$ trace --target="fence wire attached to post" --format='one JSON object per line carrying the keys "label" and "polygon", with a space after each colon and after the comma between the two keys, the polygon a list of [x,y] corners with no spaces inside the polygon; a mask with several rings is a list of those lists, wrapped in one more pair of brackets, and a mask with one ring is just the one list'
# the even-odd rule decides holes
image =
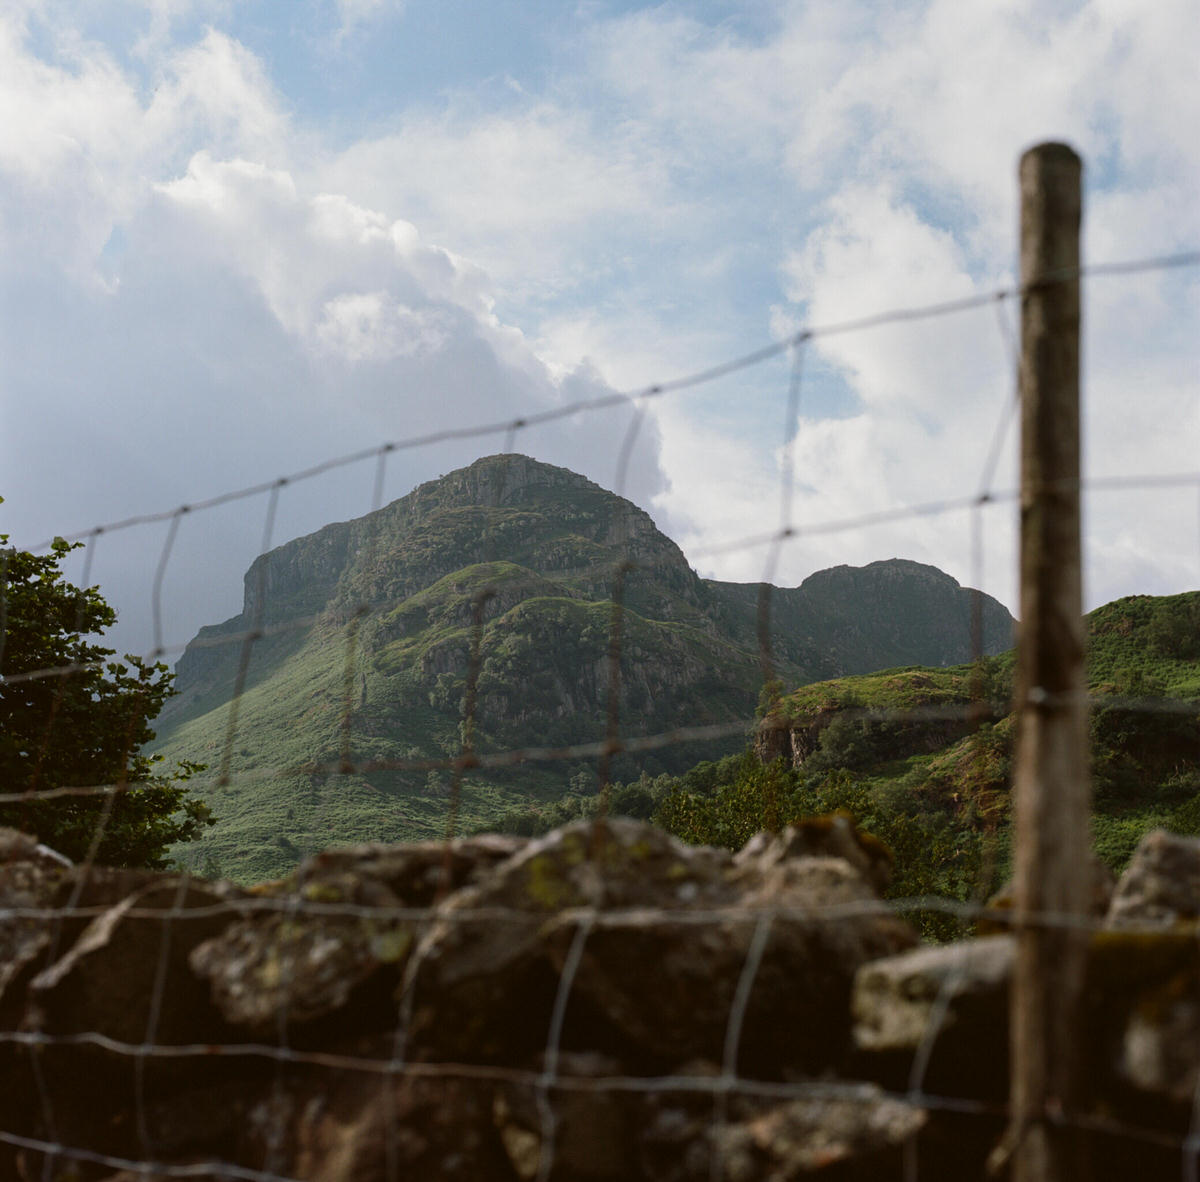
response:
{"label": "fence wire attached to post", "polygon": [[[231,759],[252,648],[273,630],[311,628],[317,617],[278,623],[265,616],[266,556],[271,540],[280,489],[334,468],[376,460],[372,512],[381,510],[385,461],[394,450],[419,448],[450,440],[503,437],[503,457],[496,478],[493,516],[498,518],[504,499],[509,459],[518,432],[530,425],[630,408],[634,412],[617,460],[617,494],[623,493],[632,451],[651,401],[730,375],[791,352],[792,365],[785,410],[778,528],[760,536],[742,536],[693,552],[693,557],[744,554],[749,563],[765,552],[766,566],[756,612],[748,608],[747,623],[757,643],[763,681],[773,681],[777,664],[772,642],[770,589],[784,544],[800,538],[836,535],[880,525],[898,527],[923,519],[968,513],[971,533],[967,565],[977,586],[983,584],[983,518],[991,506],[1014,503],[1014,490],[995,489],[995,473],[1014,405],[1004,405],[975,490],[918,505],[883,504],[871,512],[839,520],[796,522],[792,506],[795,471],[794,443],[799,413],[801,361],[814,339],[833,334],[868,331],[878,325],[960,314],[994,303],[1003,318],[1005,303],[1020,296],[1028,315],[1047,310],[1064,292],[1078,300],[1079,279],[1086,273],[1075,257],[1050,254],[1022,272],[1020,286],[918,309],[903,309],[834,326],[807,328],[750,354],[671,382],[655,384],[632,395],[609,395],[495,424],[462,424],[423,436],[376,446],[252,488],[226,493],[163,513],[92,528],[83,535],[93,542],[103,532],[165,522],[168,534],[153,576],[151,603],[155,658],[180,650],[166,634],[163,612],[164,588],[181,519],[247,496],[267,494],[267,508],[255,611],[243,631],[208,639],[204,643],[240,646],[235,689],[222,748],[218,782],[284,784],[294,775],[329,776],[387,771],[452,773],[452,790],[446,807],[441,886],[431,906],[395,906],[323,894],[311,877],[312,861],[296,874],[289,894],[213,894],[210,900],[193,906],[186,875],[176,881],[174,903],[164,911],[133,901],[124,915],[161,923],[161,940],[150,983],[144,1034],[127,1042],[97,1030],[62,1031],[46,1025],[33,1007],[0,1033],[0,1053],[21,1052],[28,1057],[37,1129],[7,1128],[8,1115],[0,1111],[0,1144],[27,1154],[48,1181],[67,1163],[157,1177],[237,1178],[255,1182],[292,1182],[287,1148],[289,1088],[301,1069],[308,1072],[342,1072],[380,1081],[382,1176],[395,1180],[405,1176],[404,1151],[396,1121],[398,1088],[423,1081],[446,1081],[523,1089],[534,1098],[540,1149],[535,1166],[521,1175],[547,1182],[563,1167],[559,1156],[563,1097],[607,1094],[632,1102],[667,1093],[686,1095],[699,1105],[711,1105],[711,1118],[706,1127],[711,1153],[704,1166],[712,1178],[722,1177],[727,1163],[719,1156],[727,1123],[741,1117],[733,1102],[807,1103],[845,1099],[849,1085],[833,1079],[790,1076],[763,1080],[743,1073],[739,1054],[750,1001],[757,984],[772,973],[764,958],[773,935],[781,940],[790,919],[836,924],[928,909],[967,929],[988,912],[982,898],[876,898],[853,905],[810,906],[797,913],[761,904],[682,910],[665,906],[628,909],[627,919],[694,925],[698,936],[723,924],[748,932],[748,947],[727,1015],[721,1061],[710,1074],[690,1070],[683,1064],[655,1076],[614,1069],[585,1077],[575,1073],[570,1046],[577,1014],[586,1014],[586,988],[608,923],[622,918],[622,908],[607,909],[601,919],[594,910],[582,909],[572,916],[576,925],[558,976],[540,1064],[535,1055],[523,1063],[461,1063],[450,1058],[427,1060],[412,1033],[419,980],[431,948],[430,934],[435,925],[450,931],[456,923],[506,924],[513,916],[501,908],[443,907],[450,883],[464,773],[469,769],[510,769],[528,763],[556,769],[583,759],[595,760],[600,770],[599,817],[608,811],[612,761],[617,754],[644,755],[699,741],[743,741],[757,723],[752,717],[726,718],[638,733],[621,710],[622,661],[630,661],[637,598],[630,596],[630,582],[654,571],[653,561],[630,553],[629,520],[621,519],[620,562],[613,568],[610,555],[588,576],[611,577],[611,613],[606,653],[608,689],[603,739],[497,750],[477,741],[487,608],[498,589],[491,584],[471,595],[470,645],[457,754],[388,758],[354,751],[357,728],[352,727],[354,675],[366,617],[364,595],[347,624],[340,732],[335,758],[319,758],[304,766],[270,767],[257,774],[234,775]],[[351,1039],[331,1050],[317,1045],[310,1029],[296,1035],[291,961],[276,966],[284,1000],[275,1013],[274,1027],[238,1043],[231,1034],[225,1042],[185,1044],[159,1042],[173,984],[169,977],[176,940],[186,937],[185,921],[226,917],[233,923],[256,916],[267,916],[282,927],[294,928],[309,918],[341,922],[377,937],[383,924],[404,922],[413,946],[391,998],[395,1005],[394,1023],[384,1033],[391,1047],[372,1053]],[[261,1126],[265,1132],[257,1169],[242,1160],[221,1161],[198,1155],[187,1160],[159,1161],[166,1153],[153,1110],[156,1098],[148,1081],[152,1063],[155,1080],[161,1066],[183,1071],[193,1061],[211,1066],[224,1058],[257,1064],[268,1081],[270,1102]],[[1011,1106],[1015,1132],[1008,1143],[1020,1182],[1063,1182],[1080,1174],[1045,1172],[1037,1160],[1023,1165],[1023,1154],[1041,1154],[1041,1161],[1069,1161],[1070,1147],[1083,1136],[1118,1136],[1180,1156],[1182,1178],[1196,1182],[1200,1121],[1200,1088],[1190,1131],[1180,1137],[1159,1129],[1130,1127],[1108,1114],[1085,1111],[1066,1088],[1053,1079],[1048,1085],[1043,1081],[1022,1084]],[[115,1152],[110,1145],[72,1144],[70,1125],[60,1120],[70,1102],[43,1068],[43,1056],[79,1048],[133,1068],[134,1091],[129,1152]],[[74,933],[93,923],[101,927],[111,910],[107,903],[84,902],[84,888],[114,810],[124,793],[137,788],[124,774],[114,785],[65,785],[38,795],[47,800],[101,797],[101,809],[89,856],[58,906],[36,907],[0,901],[0,923],[50,922],[56,926],[46,954],[47,966],[61,956],[64,933]],[[997,1119],[1005,1115],[1002,1106],[970,1097],[939,1094],[929,1075],[943,1031],[952,1027],[952,1012],[967,966],[964,958],[962,972],[948,974],[934,998],[906,1080],[884,1098],[902,1101],[927,1112]],[[1043,949],[1034,975],[1044,991],[1049,971],[1062,972],[1065,963],[1056,950],[1075,948],[1101,922],[1082,915],[1074,896],[1032,892],[1027,885],[1019,888],[1016,916],[1022,938]],[[1077,721],[1089,702],[1080,682],[1061,682],[1025,667],[1019,699],[1030,723],[1023,720],[1023,759],[1033,750],[1025,731],[1069,716]],[[846,717],[856,722],[980,724],[988,716],[980,682],[974,681],[968,700],[873,711],[863,706],[847,710]],[[1021,491],[1022,513],[1038,519],[1048,502],[1077,500],[1084,487],[1077,468],[1048,470]],[[1115,477],[1094,486],[1125,489],[1163,487],[1200,488],[1200,472]],[[1049,329],[1050,341],[1028,346],[1021,387],[1030,386],[1034,369],[1049,359],[1061,379],[1063,362],[1052,362],[1054,342],[1061,344],[1062,326]],[[1120,275],[1156,268],[1198,265],[1200,253],[1168,259],[1090,268],[1092,275]],[[1020,1014],[1039,1013],[1043,1041],[1048,1020],[1053,1028],[1052,1053],[1071,1059],[1065,1031],[1045,1005],[1030,1012],[1018,997]],[[2,680],[4,686],[14,686],[57,677],[61,691],[74,668],[28,670]],[[971,599],[971,650],[979,670],[985,645],[981,597]],[[1196,713],[1195,702],[1162,700],[1132,703],[1130,708],[1189,717]],[[904,1177],[916,1182],[924,1164],[915,1139],[905,1145]],[[1038,150],[1046,167],[1064,164],[1061,149]],[[0,647],[5,643],[8,599],[0,593]],[[1055,616],[1051,628],[1070,633],[1062,621],[1078,612],[1069,605]],[[1086,848],[1064,855],[1076,870],[1086,864]],[[366,541],[369,558],[374,556],[377,541],[374,518]],[[23,800],[22,793],[0,791],[0,806]],[[654,989],[653,968],[647,965],[647,989]],[[494,561],[490,534],[483,558]],[[1067,438],[1056,430],[1054,444],[1061,448]],[[518,580],[503,586],[519,592],[525,586]],[[1037,610],[1027,609],[1021,615],[1036,621]],[[1051,547],[1056,562],[1062,558],[1062,547]],[[7,568],[7,552],[0,555],[0,572]],[[1023,1019],[1014,1011],[1014,1028]],[[56,724],[52,714],[46,733]]]}

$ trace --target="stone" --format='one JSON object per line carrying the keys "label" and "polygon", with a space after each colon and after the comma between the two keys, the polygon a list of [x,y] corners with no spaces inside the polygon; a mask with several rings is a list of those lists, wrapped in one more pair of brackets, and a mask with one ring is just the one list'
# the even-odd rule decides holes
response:
{"label": "stone", "polygon": [[[567,1048],[610,1047],[639,1072],[665,1071],[691,1058],[720,1061],[738,983],[760,923],[770,924],[742,1025],[740,1068],[823,1070],[836,1061],[849,1044],[846,1004],[853,972],[864,961],[913,946],[915,934],[879,902],[873,890],[845,859],[808,857],[737,865],[725,851],[684,845],[649,824],[619,820],[569,825],[531,844],[500,867],[480,886],[462,891],[442,908],[414,958],[412,1048],[421,1058],[468,1058],[471,1062],[529,1061],[544,1049],[553,1005],[568,965],[574,968],[562,1044]],[[444,1007],[463,1016],[457,1024],[438,1020]],[[575,945],[581,923],[588,925],[582,945]]]}
{"label": "stone", "polygon": [[894,1088],[908,1088],[915,1055],[931,1036],[933,1040],[921,1085],[924,1090],[945,1095],[997,1099],[1007,1095],[1008,992],[1015,961],[1016,939],[1010,935],[993,935],[942,946],[924,947],[862,965],[856,974],[851,1001],[854,1041],[862,1059],[874,1064],[864,1069]]}
{"label": "stone", "polygon": [[905,1101],[885,1096],[877,1087],[863,1085],[845,1095],[796,1100],[776,1105],[716,1130],[712,1135],[719,1161],[718,1177],[729,1182],[788,1182],[800,1178],[836,1176],[839,1182],[875,1182],[886,1177],[901,1177],[903,1147],[914,1141],[928,1119],[921,1109]]}
{"label": "stone", "polygon": [[745,866],[756,864],[764,870],[787,859],[818,856],[842,857],[877,891],[883,891],[891,880],[893,859],[891,853],[881,841],[857,828],[847,813],[836,813],[831,815],[807,818],[786,827],[778,834],[762,832],[754,836],[734,858],[735,864]]}
{"label": "stone", "polygon": [[[871,848],[841,819],[752,841],[740,854],[683,845],[653,827],[627,819],[568,826],[534,842],[470,838],[445,848],[361,846],[313,857],[291,878],[247,891],[163,873],[62,866],[21,836],[0,838],[0,934],[18,954],[0,1002],[0,1129],[150,1166],[125,1171],[0,1144],[0,1177],[36,1182],[57,1174],[97,1182],[194,1175],[208,1182],[245,1171],[315,1182],[388,1182],[401,1177],[487,1182],[785,1182],[792,1179],[900,1182],[915,1162],[917,1178],[979,1178],[1005,1124],[1008,995],[1015,937],[1009,934],[925,947],[878,895]],[[1095,1113],[1153,1133],[1156,1140],[1107,1134],[1096,1157],[1096,1182],[1176,1175],[1200,1065],[1200,944],[1186,898],[1158,877],[1179,871],[1190,845],[1169,838],[1164,848],[1148,840],[1128,878],[1155,917],[1150,929],[1123,923],[1092,933],[1082,1008]],[[725,1076],[731,1032],[736,1035],[735,1075]],[[563,1019],[557,1046],[549,1038],[557,1004]],[[49,1039],[32,1053],[22,1037]]]}
{"label": "stone", "polygon": [[22,977],[23,970],[50,947],[52,936],[50,925],[34,913],[51,905],[56,890],[71,864],[39,844],[34,837],[13,829],[0,827],[0,1016],[6,1012],[5,994],[13,995],[10,987]]}
{"label": "stone", "polygon": [[1195,921],[1200,915],[1200,838],[1178,836],[1159,829],[1145,835],[1137,847],[1127,868],[1118,881],[1107,915],[1107,923],[1109,927],[1138,926],[1168,927],[1182,921]]}
{"label": "stone", "polygon": [[943,1033],[965,1020],[967,1009],[980,1007],[1000,1011],[1006,1002],[1015,956],[1015,937],[996,935],[946,945],[925,947],[865,964],[856,975],[852,1000],[855,1043],[865,1051],[915,1051],[927,1036],[936,1008],[946,1006],[939,1023]]}
{"label": "stone", "polygon": [[[137,1044],[152,1033],[155,1043],[199,1041],[213,1023],[203,988],[189,970],[187,960],[192,947],[230,923],[232,887],[222,889],[185,877],[159,876],[158,881],[132,893],[91,921],[68,950],[30,982],[31,1003],[37,1008],[36,1027],[54,1033],[99,1032],[115,1040]],[[154,1031],[148,1030],[153,1009],[149,1003],[156,995],[172,1003],[160,1007]]]}
{"label": "stone", "polygon": [[489,835],[443,843],[426,842],[403,846],[361,845],[326,851],[305,861],[292,876],[261,891],[276,904],[240,919],[194,949],[189,960],[193,971],[209,983],[212,999],[226,1020],[259,1035],[270,1035],[342,1012],[337,1028],[343,1033],[376,1029],[395,1022],[393,994],[422,924],[421,913],[442,897],[479,878],[523,847],[521,839]]}
{"label": "stone", "polygon": [[1181,1108],[1190,1108],[1200,1088],[1200,998],[1194,973],[1181,974],[1164,986],[1143,995],[1129,1016],[1120,1044],[1118,1071],[1122,1078],[1137,1089]]}

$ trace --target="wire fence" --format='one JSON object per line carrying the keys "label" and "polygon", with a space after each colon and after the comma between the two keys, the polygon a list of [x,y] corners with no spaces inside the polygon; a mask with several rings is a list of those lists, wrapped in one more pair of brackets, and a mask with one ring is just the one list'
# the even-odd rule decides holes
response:
{"label": "wire fence", "polygon": [[[170,901],[139,905],[146,882],[129,885],[115,918],[113,897],[87,902],[94,860],[119,797],[140,787],[128,774],[111,783],[38,788],[36,801],[102,800],[88,858],[53,905],[0,894],[0,942],[33,929],[48,935],[27,965],[15,957],[8,977],[0,965],[0,1049],[34,1114],[28,1125],[14,1129],[0,1106],[0,1140],[24,1178],[96,1177],[245,1179],[249,1182],[284,1182],[308,1176],[289,1142],[298,1128],[286,1102],[302,1071],[316,1072],[334,1094],[348,1076],[375,1080],[383,1101],[376,1168],[353,1176],[392,1180],[409,1176],[401,1088],[439,1081],[517,1091],[533,1103],[523,1126],[534,1150],[508,1149],[513,1175],[525,1179],[589,1176],[558,1157],[572,1096],[685,1097],[708,1106],[697,1126],[706,1147],[705,1164],[661,1176],[739,1178],[723,1138],[746,1114],[744,1104],[899,1104],[903,1110],[1003,1124],[1009,1110],[1001,1098],[944,1094],[928,1085],[928,1073],[970,970],[970,954],[940,980],[902,1086],[893,1081],[865,1092],[863,1082],[813,1074],[771,1079],[741,1070],[748,1016],[772,953],[788,924],[835,927],[924,913],[944,915],[967,931],[981,918],[1003,927],[1003,916],[981,899],[863,897],[833,902],[726,901],[718,905],[663,906],[647,899],[556,906],[553,921],[562,938],[540,1051],[515,1063],[431,1059],[412,1044],[414,1016],[437,929],[461,924],[468,935],[489,928],[524,938],[531,916],[511,906],[454,905],[448,890],[450,862],[463,845],[458,830],[465,774],[595,760],[600,791],[593,840],[606,840],[612,760],[703,742],[746,739],[761,723],[752,713],[704,724],[635,734],[621,717],[622,673],[628,645],[627,579],[654,566],[629,555],[627,533],[618,539],[621,561],[571,568],[571,577],[609,583],[604,736],[571,744],[482,749],[478,733],[485,612],[499,589],[488,583],[463,597],[471,618],[458,752],[440,757],[364,758],[355,753],[353,670],[369,603],[340,606],[345,666],[337,757],[239,772],[231,766],[255,646],[280,635],[306,632],[328,617],[320,611],[281,621],[267,619],[266,555],[272,550],[280,500],[288,489],[337,468],[375,465],[366,547],[376,548],[388,457],[450,440],[500,439],[503,457],[516,452],[523,431],[558,418],[628,412],[632,415],[617,461],[616,494],[622,495],[630,456],[651,402],[787,356],[791,362],[783,405],[778,523],[771,529],[692,550],[691,559],[760,552],[764,569],[755,609],[757,654],[763,684],[774,682],[779,662],[770,588],[785,549],[801,539],[968,512],[971,586],[982,587],[986,509],[1015,504],[1020,491],[995,486],[1000,456],[1017,408],[1016,346],[1006,311],[1029,290],[1010,286],[975,296],[803,329],[752,353],[680,378],[489,424],[469,424],[366,448],[297,472],[185,505],[93,526],[65,539],[85,542],[84,587],[99,539],[116,532],[166,525],[151,587],[152,662],[183,651],[163,628],[164,585],[182,523],[231,502],[262,498],[264,514],[253,618],[242,629],[194,641],[194,650],[223,649],[238,656],[223,748],[208,785],[395,772],[449,772],[441,893],[419,904],[323,898],[300,872],[284,894],[216,891],[185,874],[160,879]],[[951,316],[992,305],[1013,370],[975,486],[956,496],[822,521],[795,520],[793,447],[800,421],[806,349],[823,337]],[[297,966],[284,960],[273,1038],[213,1041],[163,1036],[162,1023],[182,985],[177,950],[195,945],[196,926],[273,921],[406,925],[412,942],[396,986],[392,1025],[367,1053],[350,1038],[331,1051],[298,1035],[289,985]],[[594,967],[590,951],[606,931],[654,921],[663,931],[733,931],[741,963],[728,996],[719,1048],[707,1069],[624,1071],[620,1063],[580,1071],[564,1035],[577,985]],[[269,1067],[257,1161],[211,1156],[194,1145],[172,1157],[162,1152],[153,1114],[158,1087],[180,1089],[179,1076],[151,1076],[156,1065],[210,1067],[224,1060]],[[28,985],[35,966],[45,991],[90,931],[139,920],[152,951],[143,1012],[127,1015],[126,1038],[101,1029],[67,1029],[34,1000],[12,1002],[12,982]],[[1186,1129],[1104,1110],[1059,1114],[1055,1119],[1086,1134],[1156,1150],[1183,1182],[1200,1180],[1200,1081]],[[73,1051],[133,1065],[134,1094],[96,1143],[71,1141],[78,1090],[66,1084],[54,1055]],[[847,707],[845,715],[896,724],[977,723],[996,709],[977,682],[966,699],[901,708]],[[1200,265],[1200,251],[1168,257],[1095,265],[1041,281],[1095,280]],[[1081,492],[1200,487],[1199,469],[1181,473],[1136,473],[1077,483]],[[1095,705],[1200,719],[1196,700],[1100,695]],[[897,1175],[909,1182],[935,1176],[924,1141],[914,1133],[898,1138]],[[99,660],[5,674],[4,690],[43,681],[65,687],[73,674],[104,666]],[[1049,912],[1023,918],[1040,927],[1104,931],[1105,918]],[[975,666],[984,658],[981,601],[977,596],[972,627]],[[28,805],[34,793],[0,785],[0,805]],[[502,463],[491,491],[495,508],[505,500],[506,469]],[[506,594],[536,593],[537,580],[504,582]],[[991,1160],[997,1177],[1007,1168],[1003,1145]],[[1158,932],[1158,924],[1133,925],[1127,931]]]}

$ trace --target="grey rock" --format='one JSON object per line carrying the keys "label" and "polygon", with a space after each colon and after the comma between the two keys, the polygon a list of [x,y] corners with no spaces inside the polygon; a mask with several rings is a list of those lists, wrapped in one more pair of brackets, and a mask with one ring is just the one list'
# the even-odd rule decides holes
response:
{"label": "grey rock", "polygon": [[32,979],[29,988],[37,1028],[56,1034],[99,1033],[116,1040],[136,1044],[151,1036],[156,1043],[202,1041],[212,1021],[201,986],[188,969],[187,959],[192,947],[230,923],[232,888],[222,889],[184,877],[160,876],[159,881],[134,892],[93,920],[62,956]]}
{"label": "grey rock", "polygon": [[882,891],[891,880],[892,854],[877,838],[859,831],[847,814],[836,813],[827,816],[813,817],[785,827],[778,835],[760,831],[734,857],[735,864],[742,866],[756,865],[762,872],[789,859],[818,856],[842,857],[868,882],[878,891]]}
{"label": "grey rock", "polygon": [[[441,911],[413,961],[413,1048],[424,1057],[464,1057],[484,1061],[529,1059],[543,1049],[555,997],[568,966],[573,967],[564,1046],[611,1046],[641,1071],[664,1070],[693,1058],[720,1061],[737,984],[761,924],[766,937],[743,1019],[740,1066],[771,1062],[771,1070],[820,1070],[837,1060],[848,1044],[846,1005],[852,973],[864,961],[912,946],[916,939],[910,928],[881,905],[869,884],[843,858],[815,857],[736,865],[725,851],[683,845],[648,824],[618,819],[596,827],[586,823],[567,826],[526,847],[478,887],[459,892]],[[437,1016],[448,1006],[464,1018],[450,1025]],[[581,923],[588,926],[582,946],[575,946]]]}
{"label": "grey rock", "polygon": [[353,996],[349,1025],[357,1030],[394,1021],[395,1009],[390,997],[422,925],[422,912],[442,897],[477,879],[522,848],[521,839],[485,836],[444,843],[420,843],[406,846],[362,845],[327,851],[307,860],[293,875],[265,891],[272,905],[237,921],[194,949],[189,959],[193,971],[210,985],[212,999],[227,1021],[264,1035],[342,1011]]}
{"label": "grey rock", "polygon": [[860,1049],[872,1052],[914,1052],[927,1037],[935,1013],[939,1013],[942,1033],[982,1010],[994,1010],[997,1021],[1002,1023],[1015,957],[1015,936],[995,935],[942,946],[924,947],[866,964],[856,974],[852,998],[855,1042]]}
{"label": "grey rock", "polygon": [[1190,1108],[1200,1085],[1200,993],[1193,973],[1182,974],[1158,989],[1143,995],[1129,1016],[1121,1041],[1117,1069],[1122,1078],[1138,1090],[1181,1107]]}
{"label": "grey rock", "polygon": [[1142,926],[1169,927],[1178,922],[1200,918],[1200,838],[1177,836],[1160,829],[1149,833],[1141,840],[1127,868],[1118,882],[1108,911],[1107,922],[1109,927]]}

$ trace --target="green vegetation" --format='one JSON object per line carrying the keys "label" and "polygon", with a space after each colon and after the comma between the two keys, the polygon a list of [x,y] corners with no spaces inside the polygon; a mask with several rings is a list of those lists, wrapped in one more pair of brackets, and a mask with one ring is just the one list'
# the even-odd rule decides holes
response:
{"label": "green vegetation", "polygon": [[[686,841],[738,849],[756,832],[817,815],[843,811],[892,850],[896,869],[888,894],[895,899],[932,895],[980,902],[996,891],[1010,873],[1010,789],[1015,720],[1010,711],[1014,654],[1008,652],[970,667],[895,669],[804,686],[790,694],[768,694],[768,711],[754,745],[739,755],[699,764],[681,776],[662,775],[612,787],[612,811],[648,817]],[[1088,616],[1090,688],[1095,700],[1091,722],[1095,849],[1114,870],[1122,869],[1139,840],[1153,826],[1200,836],[1200,592],[1162,598],[1136,597],[1109,604]],[[581,797],[582,784],[574,794],[548,805],[510,811],[501,822],[512,831],[531,833],[595,811],[595,797]],[[961,925],[951,917],[919,910],[913,917],[930,938],[953,937]]]}
{"label": "green vegetation", "polygon": [[[189,793],[185,782],[204,768],[192,761],[182,760],[169,775],[155,774],[162,757],[143,754],[142,746],[154,737],[150,724],[173,691],[168,667],[129,656],[113,661],[115,651],[87,639],[115,623],[115,613],[95,587],[80,589],[67,582],[60,569],[63,560],[74,547],[57,538],[46,555],[0,548],[0,725],[0,789],[30,794],[18,804],[0,804],[0,824],[34,833],[42,842],[78,862],[89,856],[112,866],[163,868],[169,844],[194,840],[213,820],[206,805]],[[105,786],[121,788],[116,795],[45,796],[48,790]],[[63,671],[50,676],[27,676],[48,669]]]}
{"label": "green vegetation", "polygon": [[[756,627],[758,587],[703,581],[642,510],[572,473],[519,456],[495,456],[425,485],[367,518],[329,526],[258,559],[247,575],[245,610],[229,622],[203,629],[177,665],[179,696],[166,705],[154,751],[210,765],[203,790],[222,819],[200,845],[177,856],[243,880],[287,872],[301,854],[338,842],[443,836],[451,776],[410,765],[456,757],[461,750],[464,700],[474,644],[479,660],[473,743],[479,753],[595,742],[606,735],[614,571],[628,560],[623,594],[620,719],[624,736],[745,719],[748,731],[761,680]],[[792,686],[839,672],[863,672],[900,659],[961,660],[970,652],[969,595],[953,580],[931,567],[895,560],[860,569],[843,567],[771,594],[776,668]],[[586,764],[530,761],[512,769],[471,770],[463,786],[459,829],[490,827],[562,797]],[[644,757],[615,756],[610,773],[625,782],[679,772],[741,746],[737,740],[674,746]],[[999,603],[986,602],[990,648],[1007,644],[1012,621]],[[231,706],[248,632],[262,630],[252,645],[235,716]]]}

